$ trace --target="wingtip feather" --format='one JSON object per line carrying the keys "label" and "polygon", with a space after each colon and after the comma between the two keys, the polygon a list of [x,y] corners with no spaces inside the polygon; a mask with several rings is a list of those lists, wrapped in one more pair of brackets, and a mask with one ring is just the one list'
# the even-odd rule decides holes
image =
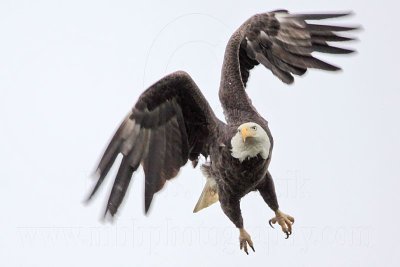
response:
{"label": "wingtip feather", "polygon": [[318,13],[312,13],[296,14],[292,14],[291,17],[299,18],[305,20],[321,20],[335,18],[343,17],[353,15],[353,11],[341,11],[343,12],[338,12],[322,13],[324,12]]}
{"label": "wingtip feather", "polygon": [[151,205],[151,200],[147,200],[146,198],[145,203],[144,212],[146,216],[149,214],[149,210]]}

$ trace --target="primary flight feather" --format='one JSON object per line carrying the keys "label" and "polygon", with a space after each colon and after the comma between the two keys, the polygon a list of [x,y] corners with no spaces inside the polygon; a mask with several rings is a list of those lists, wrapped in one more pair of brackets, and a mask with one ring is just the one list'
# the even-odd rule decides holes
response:
{"label": "primary flight feather", "polygon": [[308,21],[343,17],[349,13],[311,14],[292,14],[282,10],[253,15],[239,27],[230,38],[226,48],[219,91],[219,96],[224,112],[226,123],[218,119],[190,75],[182,71],[175,72],[161,79],[142,93],[135,105],[119,127],[102,156],[97,170],[98,180],[89,198],[95,194],[107,175],[117,156],[122,153],[123,157],[114,182],[105,213],[115,215],[124,197],[133,174],[141,164],[145,174],[145,212],[147,213],[152,202],[154,194],[160,190],[167,181],[177,176],[179,171],[190,159],[195,167],[201,154],[208,160],[201,167],[202,173],[206,176],[207,182],[194,211],[196,212],[219,200],[223,211],[239,230],[240,247],[248,254],[248,245],[254,250],[254,246],[250,236],[244,228],[240,207],[240,199],[251,191],[258,191],[268,206],[274,211],[276,216],[270,220],[270,224],[278,223],[287,237],[291,234],[294,218],[280,211],[271,174],[268,170],[273,146],[273,140],[266,120],[260,116],[251,102],[245,90],[250,70],[260,63],[286,84],[294,83],[294,75],[302,76],[310,67],[330,71],[337,71],[338,67],[314,57],[314,52],[337,54],[348,54],[354,50],[332,46],[329,42],[341,42],[353,39],[337,33],[357,29],[352,27],[313,24]]}

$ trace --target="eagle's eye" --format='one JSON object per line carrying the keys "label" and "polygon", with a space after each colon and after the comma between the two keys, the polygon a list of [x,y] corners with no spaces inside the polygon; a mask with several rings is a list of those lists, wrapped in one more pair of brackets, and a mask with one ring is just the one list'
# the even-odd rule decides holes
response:
{"label": "eagle's eye", "polygon": [[237,132],[240,133],[242,131],[239,129],[237,129]]}
{"label": "eagle's eye", "polygon": [[256,131],[257,130],[257,126],[250,127],[252,128],[252,129]]}

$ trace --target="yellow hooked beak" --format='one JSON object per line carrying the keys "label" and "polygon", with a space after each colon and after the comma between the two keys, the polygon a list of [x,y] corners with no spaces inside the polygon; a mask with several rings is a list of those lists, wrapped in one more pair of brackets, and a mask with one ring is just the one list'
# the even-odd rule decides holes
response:
{"label": "yellow hooked beak", "polygon": [[246,138],[250,136],[251,136],[251,135],[248,129],[246,128],[248,127],[245,127],[241,129],[241,133],[243,141],[244,143],[246,139]]}

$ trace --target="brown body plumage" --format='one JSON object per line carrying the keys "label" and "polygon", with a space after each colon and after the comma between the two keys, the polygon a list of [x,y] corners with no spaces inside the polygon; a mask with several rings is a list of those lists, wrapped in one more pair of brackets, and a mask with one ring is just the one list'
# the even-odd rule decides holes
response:
{"label": "brown body plumage", "polygon": [[[99,179],[90,197],[94,195],[120,152],[124,155],[106,208],[106,213],[115,214],[122,201],[133,173],[142,164],[145,175],[145,212],[149,210],[154,194],[162,188],[166,181],[176,176],[189,159],[196,165],[200,154],[209,160],[203,167],[205,174],[216,182],[216,189],[222,209],[240,231],[240,241],[247,254],[247,244],[254,248],[250,237],[244,229],[240,208],[240,199],[252,190],[258,190],[267,204],[278,215],[271,222],[278,222],[287,235],[291,234],[291,226],[293,218],[280,212],[272,178],[268,171],[273,145],[273,140],[266,120],[261,117],[253,106],[245,91],[245,87],[249,77],[249,71],[255,66],[261,63],[285,83],[293,83],[293,75],[303,75],[309,67],[332,71],[340,69],[313,57],[311,53],[320,52],[346,54],[353,51],[328,45],[328,41],[346,41],[352,38],[340,36],[334,32],[351,30],[355,28],[309,24],[305,21],[339,17],[347,14],[308,14],[292,15],[285,11],[277,11],[255,15],[247,20],[232,36],[227,44],[221,78],[219,96],[224,112],[226,124],[217,118],[196,84],[187,73],[179,71],[169,75],[154,84],[142,94],[115,134],[99,163],[98,169]],[[257,155],[241,161],[232,156],[232,139],[237,133],[238,127],[249,122],[257,123],[265,131],[270,145],[267,159]]]}

